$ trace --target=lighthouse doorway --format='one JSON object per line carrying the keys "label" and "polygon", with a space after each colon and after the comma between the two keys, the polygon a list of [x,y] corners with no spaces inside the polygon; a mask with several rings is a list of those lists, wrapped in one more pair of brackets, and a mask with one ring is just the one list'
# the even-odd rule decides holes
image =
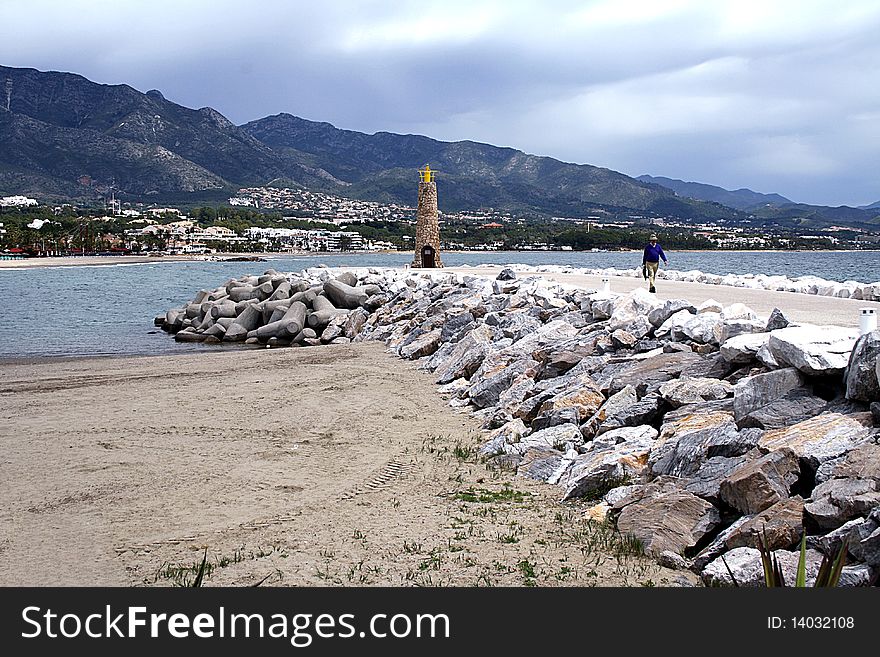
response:
{"label": "lighthouse doorway", "polygon": [[434,248],[430,245],[425,245],[421,251],[421,266],[424,268],[436,268],[435,259],[435,252]]}

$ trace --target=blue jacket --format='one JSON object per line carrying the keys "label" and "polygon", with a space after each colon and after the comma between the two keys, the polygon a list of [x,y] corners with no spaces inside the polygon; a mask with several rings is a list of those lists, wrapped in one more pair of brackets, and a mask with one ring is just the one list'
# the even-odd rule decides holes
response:
{"label": "blue jacket", "polygon": [[643,264],[650,261],[651,263],[658,262],[661,258],[667,264],[667,259],[660,245],[658,244],[648,244],[645,248],[643,258]]}

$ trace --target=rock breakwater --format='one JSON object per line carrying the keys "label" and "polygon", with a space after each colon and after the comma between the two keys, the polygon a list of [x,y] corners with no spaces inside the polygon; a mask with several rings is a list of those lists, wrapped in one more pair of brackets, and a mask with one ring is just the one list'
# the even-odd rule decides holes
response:
{"label": "rock breakwater", "polygon": [[292,275],[269,270],[264,275],[233,279],[156,318],[156,323],[183,341],[236,342],[270,346],[307,345],[378,340],[402,358],[416,361],[433,376],[454,407],[469,408],[482,422],[488,436],[480,452],[490,468],[505,468],[560,488],[560,500],[587,499],[585,514],[615,523],[621,532],[637,537],[660,561],[699,572],[707,584],[731,583],[725,561],[740,584],[759,584],[760,563],[756,535],[765,530],[782,563],[797,559],[794,549],[806,531],[814,559],[833,552],[847,539],[849,559],[843,582],[862,585],[875,582],[880,568],[880,359],[880,330],[860,337],[855,329],[794,324],[778,309],[765,319],[741,303],[692,305],[685,299],[662,301],[640,289],[626,295],[569,287],[538,277],[519,278],[507,269],[496,280],[451,272],[366,269],[345,272],[313,267]]}
{"label": "rock breakwater", "polygon": [[[791,278],[780,275],[754,274],[753,273],[720,275],[707,273],[696,270],[682,271],[671,269],[660,269],[657,274],[658,278],[667,280],[773,291],[784,291],[805,294],[870,301],[880,301],[880,281],[872,283],[864,283],[850,280],[841,282],[828,280],[809,275]],[[614,276],[638,278],[642,277],[641,267],[629,269],[609,268],[580,268],[572,266],[511,264],[507,266],[521,273],[550,273],[575,274],[606,277]]]}

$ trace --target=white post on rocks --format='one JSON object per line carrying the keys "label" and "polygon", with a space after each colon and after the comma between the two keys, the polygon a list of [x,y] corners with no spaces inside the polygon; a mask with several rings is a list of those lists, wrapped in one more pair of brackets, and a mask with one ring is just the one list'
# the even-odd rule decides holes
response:
{"label": "white post on rocks", "polygon": [[609,292],[610,290],[610,279],[606,277],[603,277],[602,280],[603,288],[603,292]]}
{"label": "white post on rocks", "polygon": [[860,308],[860,335],[864,335],[877,329],[877,316],[874,308]]}

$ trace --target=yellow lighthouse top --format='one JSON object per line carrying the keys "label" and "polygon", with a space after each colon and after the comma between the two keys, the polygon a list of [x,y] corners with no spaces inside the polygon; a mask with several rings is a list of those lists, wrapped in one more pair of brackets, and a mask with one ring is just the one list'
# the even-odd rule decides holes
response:
{"label": "yellow lighthouse top", "polygon": [[424,169],[419,169],[420,179],[421,182],[434,182],[434,176],[436,172],[430,169],[430,165],[426,164]]}

